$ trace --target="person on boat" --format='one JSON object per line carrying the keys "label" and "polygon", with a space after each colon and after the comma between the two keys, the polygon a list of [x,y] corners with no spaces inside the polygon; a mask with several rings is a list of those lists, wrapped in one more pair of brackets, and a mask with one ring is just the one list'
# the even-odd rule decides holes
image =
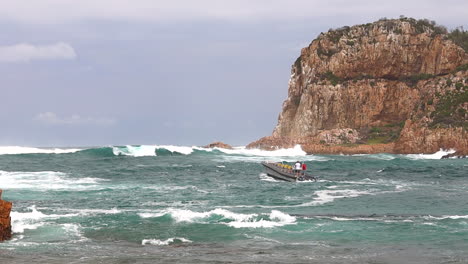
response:
{"label": "person on boat", "polygon": [[295,163],[294,170],[296,174],[296,176],[300,176],[299,175],[301,171],[302,167],[301,163],[298,161]]}
{"label": "person on boat", "polygon": [[307,168],[307,167],[306,163],[302,163],[302,169],[301,167],[302,171],[302,174],[305,175]]}

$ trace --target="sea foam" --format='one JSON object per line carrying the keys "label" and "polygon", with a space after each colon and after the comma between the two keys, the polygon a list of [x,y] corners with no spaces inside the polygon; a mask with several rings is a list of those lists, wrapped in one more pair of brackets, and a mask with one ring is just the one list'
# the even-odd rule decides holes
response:
{"label": "sea foam", "polygon": [[42,219],[46,217],[46,215],[38,211],[35,206],[34,206],[27,208],[31,210],[30,212],[18,212],[12,211],[10,215],[11,216],[12,228],[12,232],[15,233],[23,233],[26,229],[33,230],[31,229],[36,229],[44,224],[44,222],[40,221]]}
{"label": "sea foam", "polygon": [[405,155],[407,158],[415,160],[430,159],[440,159],[444,156],[450,154],[452,154],[456,152],[457,151],[453,149],[445,150],[441,149],[437,152],[432,154],[409,154]]}
{"label": "sea foam", "polygon": [[98,187],[99,182],[104,181],[104,179],[94,178],[89,177],[83,178],[70,178],[67,173],[52,171],[26,172],[16,172],[0,171],[0,176],[2,180],[0,182],[0,188],[5,189],[24,189],[43,190],[66,189],[81,190],[94,189]]}
{"label": "sea foam", "polygon": [[77,152],[83,150],[81,149],[74,148],[72,149],[48,148],[37,148],[31,147],[11,146],[0,146],[0,155],[4,155],[25,154],[59,154],[72,153]]}
{"label": "sea foam", "polygon": [[143,218],[161,217],[165,215],[170,215],[172,219],[177,222],[185,222],[190,223],[194,222],[199,223],[217,223],[222,224],[236,228],[265,228],[278,227],[286,225],[295,224],[296,220],[295,217],[277,210],[273,210],[268,214],[263,213],[261,214],[249,214],[235,213],[225,209],[218,208],[213,210],[205,212],[196,212],[185,209],[170,209],[158,212],[150,213],[139,213],[138,215]]}
{"label": "sea foam", "polygon": [[175,237],[173,238],[169,238],[165,240],[153,239],[143,239],[141,244],[144,245],[160,245],[158,246],[164,245],[168,245],[179,242],[184,243],[192,243],[192,241],[188,239],[181,237]]}
{"label": "sea foam", "polygon": [[121,147],[115,146],[111,149],[113,149],[113,154],[117,156],[123,155],[126,156],[140,157],[147,156],[156,156],[156,146],[146,145],[136,146],[128,145],[124,147]]}

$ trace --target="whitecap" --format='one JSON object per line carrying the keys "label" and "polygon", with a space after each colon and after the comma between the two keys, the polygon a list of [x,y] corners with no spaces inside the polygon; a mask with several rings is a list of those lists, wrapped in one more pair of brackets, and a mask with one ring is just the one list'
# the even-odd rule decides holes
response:
{"label": "whitecap", "polygon": [[[185,209],[170,209],[157,212],[143,213],[139,213],[138,215],[143,218],[159,217],[168,214],[177,222],[184,222],[193,223],[191,222],[203,223],[216,221],[220,224],[222,224],[236,228],[266,228],[277,227],[286,225],[295,224],[296,218],[285,213],[273,209],[270,214],[249,214],[235,213],[225,209],[217,208],[213,210],[205,212],[196,212]],[[209,218],[213,216],[222,216],[222,219],[214,220]]]}
{"label": "whitecap", "polygon": [[173,238],[169,238],[165,240],[153,239],[143,239],[141,244],[144,245],[156,245],[160,246],[163,245],[167,245],[175,243],[179,241],[179,242],[186,243],[192,243],[192,241],[188,239],[181,237],[175,237]]}
{"label": "whitecap", "polygon": [[275,157],[281,157],[296,156],[294,157],[301,156],[305,156],[307,155],[305,151],[303,151],[301,146],[299,145],[294,146],[296,147],[285,149],[279,149],[271,151],[269,151],[258,149],[248,149],[245,147],[238,147],[231,149],[218,149],[221,151],[227,154],[231,154],[244,155],[252,156]]}
{"label": "whitecap", "polygon": [[124,147],[120,147],[116,146],[112,147],[113,153],[114,155],[118,156],[122,155],[127,156],[139,157],[150,156],[156,156],[156,146],[146,145],[136,146],[128,145]]}
{"label": "whitecap", "polygon": [[26,172],[18,171],[16,172],[0,171],[0,177],[3,179],[0,183],[0,189],[26,189],[43,190],[66,189],[80,190],[87,189],[95,189],[101,181],[106,181],[103,179],[89,177],[83,178],[69,178],[67,173],[52,171]]}
{"label": "whitecap", "polygon": [[411,154],[403,155],[406,157],[410,159],[416,160],[433,159],[440,159],[444,156],[450,154],[452,154],[456,152],[454,149],[444,150],[441,148],[438,152],[431,154]]}
{"label": "whitecap", "polygon": [[[15,233],[23,233],[26,229],[31,230],[45,225],[47,220],[64,218],[77,217],[86,215],[105,214],[116,214],[122,212],[115,208],[109,210],[103,209],[61,209],[61,211],[71,212],[73,213],[55,214],[45,214],[38,209],[35,205],[26,208],[30,211],[22,212],[12,211],[10,215],[12,224],[12,231]],[[72,226],[75,224],[64,224],[63,226],[66,232],[67,231],[78,233],[75,229],[79,228],[79,226]]]}
{"label": "whitecap", "polygon": [[167,214],[167,212],[165,211],[157,213],[138,213],[138,215],[142,218],[156,218],[161,217]]}
{"label": "whitecap", "polygon": [[18,212],[12,211],[10,214],[11,218],[12,232],[15,233],[22,233],[27,229],[31,230],[36,229],[41,226],[45,224],[40,220],[46,217],[46,215],[38,211],[35,206],[32,206],[28,208],[32,211],[30,212]]}
{"label": "whitecap", "polygon": [[261,173],[259,174],[260,180],[264,181],[273,182],[279,182],[278,180],[274,179],[275,178],[269,176],[265,173]]}
{"label": "whitecap", "polygon": [[81,231],[81,226],[78,224],[67,223],[61,225],[66,234],[73,238],[77,238],[72,241],[75,242],[81,242],[89,240],[85,237],[84,236]]}
{"label": "whitecap", "polygon": [[[348,156],[361,157],[365,157],[374,159],[385,160],[392,160],[396,158],[396,156],[392,154],[383,153],[380,153],[376,154],[352,154]],[[343,156],[345,156],[344,154]]]}
{"label": "whitecap", "polygon": [[155,147],[159,149],[161,148],[165,149],[171,152],[176,152],[181,154],[188,155],[192,153],[195,147],[180,146],[168,145],[161,145]]}
{"label": "whitecap", "polygon": [[366,191],[362,191],[347,189],[343,189],[345,190],[322,190],[316,191],[313,193],[317,196],[313,201],[300,205],[303,206],[314,206],[332,202],[336,199],[347,198],[352,198],[360,196],[365,195],[371,194],[371,192]]}
{"label": "whitecap", "polygon": [[444,215],[442,216],[436,216],[438,217],[432,216],[427,216],[423,218],[430,220],[429,219],[441,220],[450,219],[454,220],[463,219],[468,219],[468,215]]}
{"label": "whitecap", "polygon": [[19,154],[59,154],[72,153],[77,152],[82,150],[84,149],[79,149],[75,148],[71,149],[49,148],[39,148],[31,147],[11,146],[0,146],[0,155]]}

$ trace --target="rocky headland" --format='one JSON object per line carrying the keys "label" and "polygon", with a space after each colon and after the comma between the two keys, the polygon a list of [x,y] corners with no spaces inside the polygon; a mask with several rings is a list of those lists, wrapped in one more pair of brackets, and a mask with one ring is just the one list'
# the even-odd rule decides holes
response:
{"label": "rocky headland", "polygon": [[11,228],[11,219],[10,214],[12,206],[12,203],[10,202],[5,201],[1,199],[2,194],[2,190],[0,190],[0,241],[6,240],[11,238],[12,233]]}
{"label": "rocky headland", "polygon": [[307,153],[351,154],[356,153],[433,153],[441,149],[455,149],[458,155],[468,155],[468,32],[458,29],[448,33],[445,28],[427,20],[418,20],[403,17],[399,19],[382,19],[373,23],[341,28],[322,33],[306,47],[301,50],[301,54],[292,66],[287,99],[285,100],[276,125],[272,134],[251,143],[246,147],[266,149],[289,148],[299,143]]}

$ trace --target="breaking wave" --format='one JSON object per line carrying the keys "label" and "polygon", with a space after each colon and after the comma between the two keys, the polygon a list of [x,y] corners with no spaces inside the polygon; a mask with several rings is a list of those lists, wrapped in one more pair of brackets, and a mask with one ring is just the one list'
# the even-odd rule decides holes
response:
{"label": "breaking wave", "polygon": [[67,173],[51,171],[27,172],[16,172],[0,171],[0,176],[2,180],[0,182],[0,189],[23,189],[46,190],[60,190],[62,189],[79,190],[95,189],[101,181],[106,181],[103,179],[89,177],[83,178],[71,178]]}
{"label": "breaking wave", "polygon": [[170,209],[153,213],[139,213],[138,215],[143,218],[156,218],[168,216],[173,220],[177,222],[213,223],[223,224],[235,228],[267,228],[278,227],[286,225],[296,224],[296,219],[295,217],[277,210],[273,210],[269,213],[255,214],[249,214],[235,213],[225,209],[218,208],[213,210],[205,212],[195,212],[190,210],[180,209]]}
{"label": "breaking wave", "polygon": [[299,145],[289,149],[279,149],[272,151],[268,151],[257,149],[248,149],[244,147],[236,147],[232,149],[214,148],[207,148],[195,146],[156,145],[127,145],[123,146],[88,147],[78,148],[44,148],[22,147],[0,147],[0,155],[39,154],[62,154],[85,155],[104,157],[124,156],[135,157],[173,156],[174,155],[213,155],[220,154],[230,156],[235,156],[240,158],[251,157],[257,157],[264,161],[267,158],[275,158],[294,157],[305,157],[306,154]]}
{"label": "breaking wave", "polygon": [[153,239],[143,239],[142,241],[142,245],[157,245],[161,246],[162,245],[166,245],[182,243],[192,243],[192,241],[188,239],[180,237],[176,237],[172,238],[169,238],[165,240]]}
{"label": "breaking wave", "polygon": [[440,159],[444,156],[450,154],[452,154],[456,152],[457,151],[453,149],[445,150],[441,149],[437,152],[432,154],[409,154],[405,155],[407,158],[415,160],[430,159]]}
{"label": "breaking wave", "polygon": [[[24,233],[25,230],[33,230],[45,225],[48,223],[48,220],[66,218],[74,217],[79,216],[85,216],[103,214],[117,214],[122,212],[114,208],[115,209],[104,210],[106,209],[63,209],[64,212],[61,214],[46,214],[38,210],[35,205],[33,205],[29,207],[28,206],[27,211],[22,212],[12,211],[11,213],[12,231],[15,233]],[[75,224],[61,224],[66,231],[75,232],[77,227]]]}
{"label": "breaking wave", "polygon": [[31,147],[11,146],[0,146],[0,155],[8,155],[29,154],[57,154],[74,153],[79,151],[83,149],[73,148],[62,149],[60,148],[37,148]]}

